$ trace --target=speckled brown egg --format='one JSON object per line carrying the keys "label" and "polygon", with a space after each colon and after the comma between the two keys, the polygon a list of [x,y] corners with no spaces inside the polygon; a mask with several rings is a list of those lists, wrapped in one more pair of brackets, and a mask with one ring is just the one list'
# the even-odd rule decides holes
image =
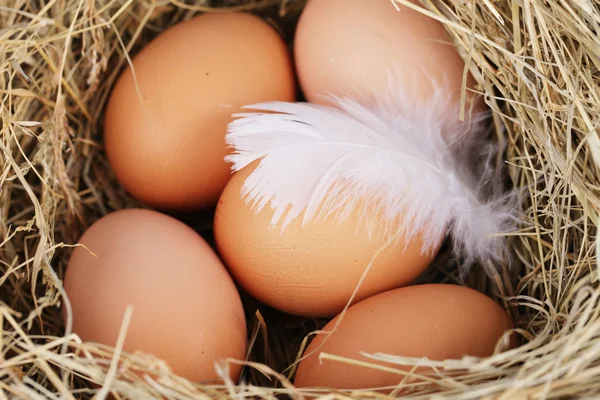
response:
{"label": "speckled brown egg", "polygon": [[[375,361],[364,356],[361,352],[368,354],[382,353],[387,355],[422,358],[426,357],[431,360],[441,360],[458,359],[464,356],[485,357],[492,355],[499,340],[505,332],[513,328],[512,322],[503,308],[488,297],[474,290],[456,285],[442,284],[427,284],[401,288],[375,295],[349,308],[345,315],[336,317],[322,329],[323,333],[316,335],[304,353],[305,359],[300,362],[294,383],[298,387],[315,387],[339,389],[392,389],[403,380],[404,375],[330,360],[319,360],[319,354],[323,353],[405,371],[412,370],[413,366],[402,366]],[[419,375],[432,370],[423,367],[413,371]],[[514,345],[514,336],[508,344]]]}
{"label": "speckled brown egg", "polygon": [[228,152],[224,138],[231,115],[243,105],[266,101],[291,101],[295,99],[296,91],[291,59],[288,49],[277,31],[260,18],[248,13],[207,13],[175,25],[163,32],[146,46],[132,59],[132,66],[124,70],[113,89],[106,109],[104,135],[107,157],[118,180],[129,193],[147,205],[166,211],[190,211],[214,206],[230,175],[229,168],[223,158]]}
{"label": "speckled brown egg", "polygon": [[[176,373],[193,381],[218,380],[213,363],[229,358],[244,360],[246,348],[246,323],[241,301],[233,281],[217,256],[205,241],[190,228],[173,218],[154,211],[135,209],[129,209],[112,213],[100,219],[89,228],[78,243],[86,248],[77,246],[69,262],[63,284],[72,308],[73,330],[83,341],[115,346],[127,307],[131,306],[133,310],[123,349],[128,352],[139,351],[152,354],[164,360]],[[231,365],[231,377],[235,380],[239,376],[240,366]]]}
{"label": "speckled brown egg", "polygon": [[[370,207],[369,217],[365,217],[358,206],[347,219],[339,219],[335,214],[322,218],[316,218],[302,226],[302,215],[281,231],[281,222],[270,228],[273,210],[268,206],[256,214],[251,206],[241,194],[243,183],[256,164],[251,165],[234,174],[223,193],[217,207],[214,225],[215,237],[220,255],[236,281],[255,298],[272,307],[288,313],[310,317],[322,317],[333,316],[344,308],[372,260],[373,264],[357,293],[355,302],[376,293],[411,283],[430,265],[435,255],[435,251],[423,252],[422,235],[407,243],[388,238],[386,234],[376,234],[387,226],[382,213]],[[381,247],[385,248],[375,257]]]}

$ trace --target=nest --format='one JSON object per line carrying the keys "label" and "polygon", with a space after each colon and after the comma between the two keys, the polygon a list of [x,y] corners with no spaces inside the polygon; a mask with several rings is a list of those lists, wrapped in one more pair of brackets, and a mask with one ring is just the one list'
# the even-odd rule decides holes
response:
{"label": "nest", "polygon": [[[245,372],[246,384],[197,385],[174,375],[162,361],[145,354],[126,354],[119,349],[82,343],[75,334],[66,334],[61,318],[62,277],[72,246],[91,223],[112,210],[139,205],[118,186],[103,153],[100,123],[107,95],[128,58],[166,27],[205,11],[243,10],[255,12],[271,21],[290,42],[303,1],[291,0],[160,0],[35,1],[13,0],[0,5],[0,317],[2,321],[0,397],[36,399],[84,398],[111,393],[116,398],[162,398],[185,399],[275,396],[279,394],[325,396],[329,393],[296,390],[290,383],[293,363],[311,331],[320,328],[324,322],[294,318],[249,304],[250,350]],[[493,110],[496,139],[507,145],[505,160],[511,185],[522,189],[523,226],[509,238],[515,264],[475,268],[465,280],[460,280],[456,269],[437,267],[428,279],[464,284],[486,293],[504,305],[514,319],[521,342],[520,347],[482,359],[465,359],[430,363],[445,370],[427,378],[429,385],[412,384],[412,396],[448,398],[568,398],[600,395],[600,292],[597,259],[600,204],[600,70],[600,6],[594,1],[567,2],[555,0],[536,2],[513,0],[476,2],[447,0],[441,2],[425,1],[419,10],[444,23]],[[210,215],[190,221],[200,233],[210,238]],[[389,365],[413,365],[421,360],[394,358]],[[373,393],[355,391],[335,396],[372,397]],[[152,373],[153,379],[131,372],[131,367]]]}

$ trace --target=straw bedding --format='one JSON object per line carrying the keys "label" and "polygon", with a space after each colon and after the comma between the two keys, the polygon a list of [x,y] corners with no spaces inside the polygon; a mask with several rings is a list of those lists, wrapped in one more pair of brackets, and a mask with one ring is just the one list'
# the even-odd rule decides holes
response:
{"label": "straw bedding", "polygon": [[[0,398],[84,398],[111,393],[116,398],[194,398],[272,397],[280,393],[308,395],[293,388],[288,380],[305,335],[322,326],[323,321],[295,319],[266,309],[248,315],[252,348],[243,385],[196,385],[172,375],[164,363],[147,355],[122,353],[118,348],[103,348],[82,342],[64,329],[61,314],[62,278],[71,247],[86,227],[108,211],[137,205],[116,183],[103,154],[101,131],[103,105],[119,71],[136,51],[167,26],[202,12],[230,8],[256,12],[268,19],[290,40],[303,1],[287,0],[154,1],[112,0],[5,0],[0,3],[0,311],[1,324]],[[532,2],[528,0],[469,1],[447,0],[440,2],[425,1],[423,11],[445,23],[493,110],[497,140],[506,144],[507,181],[522,191],[522,225],[510,238],[514,264],[474,269],[462,283],[485,292],[505,306],[517,324],[521,347],[484,359],[468,359],[430,363],[446,370],[426,378],[426,384],[412,384],[412,396],[425,398],[435,393],[441,398],[577,398],[600,395],[600,289],[597,263],[600,202],[600,5],[593,0]],[[455,268],[447,268],[443,255],[428,280],[459,282]],[[210,238],[210,215],[186,221]],[[373,355],[397,365],[414,364],[419,360]],[[154,379],[131,373],[130,366],[151,372]],[[359,391],[334,396],[365,397],[374,395]],[[452,369],[467,371],[458,376]]]}

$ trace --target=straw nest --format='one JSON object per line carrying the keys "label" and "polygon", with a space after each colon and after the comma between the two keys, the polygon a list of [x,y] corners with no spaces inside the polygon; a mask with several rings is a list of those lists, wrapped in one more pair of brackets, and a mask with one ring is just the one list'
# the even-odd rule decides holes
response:
{"label": "straw nest", "polygon": [[[42,2],[11,0],[0,4],[0,269],[0,315],[1,321],[0,398],[86,398],[111,391],[116,398],[194,398],[251,396],[272,397],[279,393],[304,394],[289,385],[290,368],[307,334],[324,322],[288,318],[269,310],[248,316],[252,346],[244,385],[196,385],[173,375],[161,361],[142,354],[125,354],[116,349],[93,346],[64,331],[61,314],[61,280],[70,250],[84,229],[104,213],[137,204],[118,187],[103,154],[100,122],[107,95],[126,59],[167,26],[202,12],[227,9],[252,10],[271,20],[290,41],[302,1],[288,0],[185,0],[53,0]],[[523,190],[523,226],[509,239],[517,262],[511,267],[499,265],[491,275],[475,268],[463,283],[482,291],[501,302],[513,316],[522,343],[519,348],[484,359],[469,359],[432,363],[447,369],[426,379],[431,385],[413,384],[413,395],[461,398],[535,398],[580,397],[600,394],[600,289],[596,255],[600,245],[596,235],[600,209],[600,137],[600,6],[592,0],[531,2],[527,0],[479,1],[447,0],[439,3],[424,2],[424,12],[442,21],[451,33],[493,110],[497,139],[507,144],[508,181]],[[437,268],[432,280],[458,282],[455,269]],[[210,216],[193,223],[202,234],[210,235]],[[128,372],[131,365],[153,373],[155,380]],[[416,364],[416,359],[388,358],[389,365]],[[357,391],[346,395],[359,398],[373,395]],[[460,375],[451,373],[453,368],[468,372]]]}

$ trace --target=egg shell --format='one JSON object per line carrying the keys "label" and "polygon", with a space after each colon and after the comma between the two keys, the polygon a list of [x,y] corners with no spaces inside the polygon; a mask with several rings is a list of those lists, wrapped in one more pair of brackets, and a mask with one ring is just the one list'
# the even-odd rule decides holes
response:
{"label": "egg shell", "polygon": [[[328,104],[330,95],[348,95],[363,102],[371,102],[372,96],[382,97],[391,91],[404,90],[408,97],[420,101],[427,98],[438,88],[446,89],[455,101],[459,101],[465,65],[441,23],[400,3],[398,12],[390,0],[309,0],[300,17],[294,40],[294,56],[299,81],[304,95],[310,102]],[[475,88],[475,82],[471,74],[467,74],[467,88]],[[397,80],[391,85],[390,76]]]}
{"label": "egg shell", "polygon": [[230,176],[229,168],[223,158],[228,152],[224,138],[232,113],[239,111],[240,106],[265,101],[293,101],[296,95],[295,79],[289,50],[277,32],[262,19],[247,13],[209,13],[177,24],[163,32],[140,51],[132,60],[133,69],[128,67],[123,71],[111,93],[105,113],[104,140],[108,159],[119,182],[132,195],[144,203],[160,210],[185,212],[213,207]]}
{"label": "egg shell", "polygon": [[[115,346],[127,306],[131,305],[133,310],[124,346],[125,351],[150,353],[166,361],[174,372],[193,381],[201,381],[219,379],[214,369],[214,362],[228,358],[243,360],[245,356],[247,331],[242,303],[233,281],[217,256],[205,241],[190,228],[173,218],[154,211],[138,209],[129,209],[112,213],[95,222],[82,236],[78,243],[86,247],[77,247],[70,258],[63,285],[73,310],[73,330],[83,341]],[[231,365],[231,379],[238,379],[240,366]]]}
{"label": "egg shell", "polygon": [[370,262],[375,260],[356,296],[355,302],[376,293],[411,283],[428,267],[434,258],[436,252],[422,253],[422,238],[418,236],[410,242],[394,241],[375,258],[376,253],[391,240],[384,234],[378,234],[385,225],[382,215],[371,207],[371,212],[364,216],[357,207],[346,220],[340,220],[335,214],[322,218],[315,218],[302,227],[302,215],[281,231],[282,222],[270,228],[273,211],[269,206],[257,213],[241,194],[242,184],[257,164],[252,164],[234,174],[226,187],[217,206],[214,224],[214,230],[218,251],[235,280],[248,292],[263,303],[287,313],[309,317],[331,317],[341,311],[348,302]]}
{"label": "egg shell", "polygon": [[[338,328],[334,331],[339,315],[325,326],[320,334],[316,335],[304,353],[305,358],[300,362],[294,382],[297,387],[323,387],[337,389],[381,389],[385,387],[394,387],[404,379],[404,375],[357,366],[329,360],[319,360],[319,354],[324,353],[407,371],[413,370],[413,366],[402,366],[378,362],[361,355],[360,351],[369,354],[380,353],[408,357],[426,357],[432,360],[458,359],[464,356],[486,357],[492,355],[498,341],[505,332],[513,328],[513,323],[503,308],[488,297],[472,289],[450,284],[423,284],[396,289],[373,296],[350,307],[342,318]],[[421,373],[432,372],[427,367],[421,367],[412,372]]]}

